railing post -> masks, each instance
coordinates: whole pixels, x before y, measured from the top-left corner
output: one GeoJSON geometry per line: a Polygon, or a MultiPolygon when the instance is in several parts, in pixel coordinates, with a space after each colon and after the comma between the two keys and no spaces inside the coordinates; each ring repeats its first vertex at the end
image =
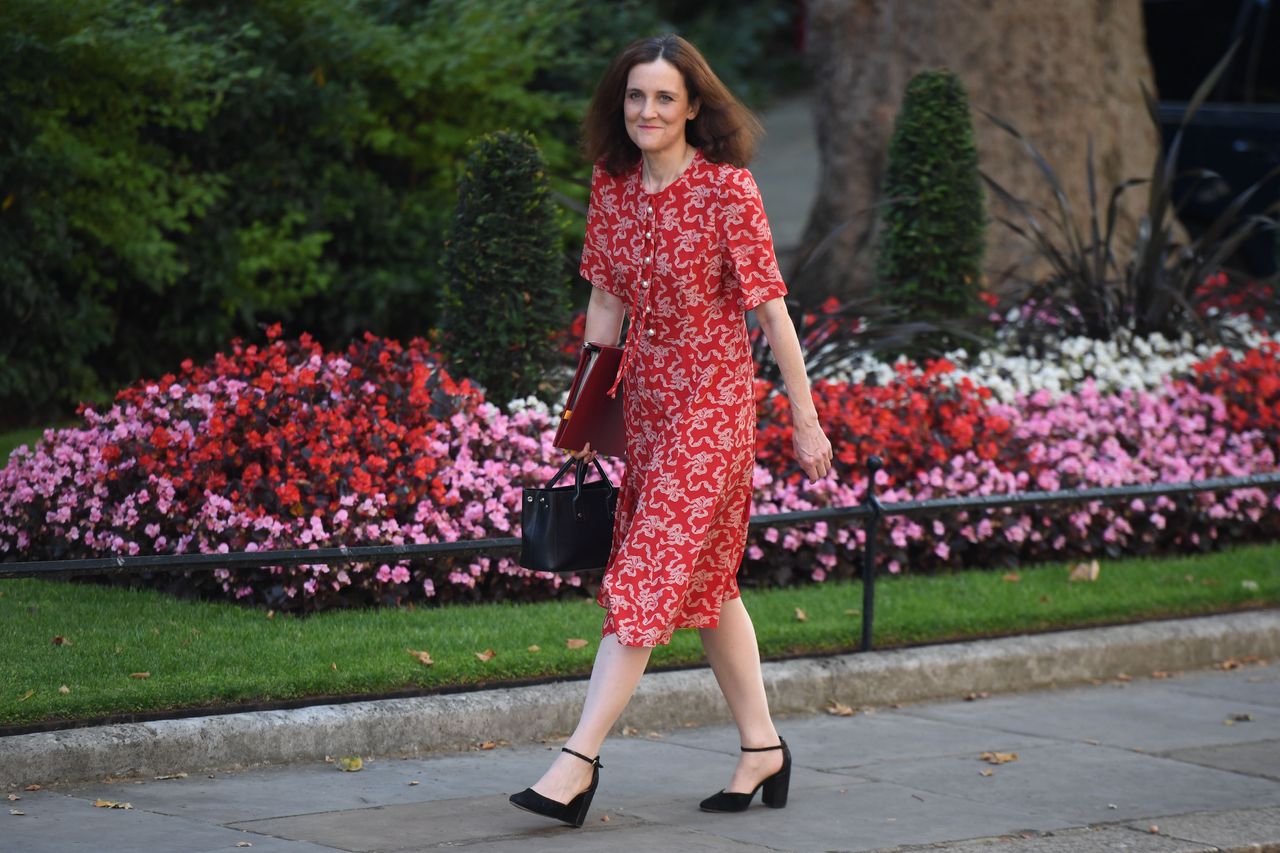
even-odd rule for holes
{"type": "Polygon", "coordinates": [[[863,590],[861,651],[866,652],[872,649],[872,636],[874,617],[874,594],[876,554],[876,540],[879,524],[883,514],[883,508],[875,493],[876,483],[876,474],[884,465],[880,457],[873,455],[867,459],[868,478],[867,489],[862,504],[870,510],[865,525],[864,562],[862,574],[863,590]]]}

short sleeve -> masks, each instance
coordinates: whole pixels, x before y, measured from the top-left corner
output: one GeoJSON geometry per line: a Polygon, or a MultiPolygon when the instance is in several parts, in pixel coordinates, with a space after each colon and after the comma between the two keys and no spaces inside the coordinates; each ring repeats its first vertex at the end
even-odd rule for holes
{"type": "Polygon", "coordinates": [[[616,224],[617,210],[617,198],[610,175],[597,163],[593,168],[585,234],[579,274],[594,286],[619,297],[625,297],[615,282],[608,244],[608,237],[616,224]]]}
{"type": "Polygon", "coordinates": [[[747,169],[732,169],[726,175],[721,207],[721,236],[728,254],[727,262],[731,279],[740,310],[749,311],[772,299],[785,296],[788,291],[778,268],[771,232],[757,185],[747,169]]]}

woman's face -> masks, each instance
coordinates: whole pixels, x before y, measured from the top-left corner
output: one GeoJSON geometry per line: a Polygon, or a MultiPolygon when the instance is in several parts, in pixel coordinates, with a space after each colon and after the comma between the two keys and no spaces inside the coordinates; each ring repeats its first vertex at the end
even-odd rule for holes
{"type": "Polygon", "coordinates": [[[683,151],[686,122],[697,115],[697,105],[690,102],[682,75],[675,66],[660,58],[651,62],[633,66],[629,72],[624,97],[624,120],[629,137],[644,154],[659,154],[672,151],[683,151]]]}

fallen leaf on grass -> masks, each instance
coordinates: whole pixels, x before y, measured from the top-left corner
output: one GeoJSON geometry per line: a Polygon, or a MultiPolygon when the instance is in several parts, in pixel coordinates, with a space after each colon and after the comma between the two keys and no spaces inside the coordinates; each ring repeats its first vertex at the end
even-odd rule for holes
{"type": "Polygon", "coordinates": [[[569,649],[578,649],[585,648],[588,644],[588,640],[577,638],[571,638],[566,640],[566,647],[569,649]]]}
{"type": "Polygon", "coordinates": [[[18,698],[17,702],[21,703],[27,701],[35,695],[36,691],[33,689],[27,691],[18,698]]]}
{"type": "Polygon", "coordinates": [[[634,736],[638,734],[638,729],[632,726],[625,726],[622,731],[623,736],[628,736],[626,737],[634,736]]]}
{"type": "Polygon", "coordinates": [[[185,772],[180,772],[176,773],[168,774],[153,777],[156,781],[175,780],[188,778],[188,774],[185,772]]]}
{"type": "Polygon", "coordinates": [[[476,745],[479,750],[486,751],[495,749],[497,745],[495,741],[485,741],[476,745]]]}
{"type": "Polygon", "coordinates": [[[331,662],[330,667],[331,671],[335,671],[335,673],[338,669],[336,662],[331,662]]]}
{"type": "Polygon", "coordinates": [[[70,693],[70,688],[65,684],[60,686],[58,692],[63,695],[66,695],[70,693]]]}
{"type": "Polygon", "coordinates": [[[425,666],[432,666],[434,662],[428,651],[424,650],[419,651],[410,648],[406,648],[407,652],[425,666]]]}
{"type": "Polygon", "coordinates": [[[1248,591],[1255,592],[1259,590],[1259,584],[1254,580],[1250,580],[1246,579],[1241,581],[1242,588],[1248,591]]]}
{"type": "Polygon", "coordinates": [[[52,637],[52,644],[59,646],[66,645],[68,646],[73,645],[70,640],[60,635],[52,637]]]}
{"type": "Polygon", "coordinates": [[[851,707],[832,699],[828,704],[825,709],[828,714],[835,716],[850,717],[855,715],[855,710],[851,707]]]}
{"type": "Polygon", "coordinates": [[[93,806],[100,808],[128,810],[134,809],[130,803],[124,802],[111,801],[103,799],[99,799],[94,802],[93,806]]]}
{"type": "Polygon", "coordinates": [[[982,753],[978,758],[991,764],[998,765],[1011,762],[1018,760],[1018,753],[1007,753],[987,751],[982,753]]]}
{"type": "Polygon", "coordinates": [[[337,758],[336,765],[339,770],[346,772],[357,772],[363,770],[363,761],[361,757],[357,756],[350,756],[337,758]]]}
{"type": "Polygon", "coordinates": [[[151,674],[148,670],[143,672],[135,672],[130,674],[128,678],[141,680],[144,679],[150,679],[151,674]]]}
{"type": "Polygon", "coordinates": [[[536,645],[530,645],[527,650],[530,653],[540,653],[541,650],[539,646],[535,644],[536,645]]]}
{"type": "Polygon", "coordinates": [[[487,662],[496,656],[496,653],[491,647],[482,652],[474,653],[476,658],[482,662],[487,662]]]}
{"type": "Polygon", "coordinates": [[[1075,565],[1071,570],[1068,580],[1071,582],[1078,582],[1082,581],[1093,582],[1099,578],[1100,566],[1096,559],[1086,563],[1080,563],[1075,565]]]}
{"type": "Polygon", "coordinates": [[[25,786],[23,790],[27,792],[33,792],[37,791],[42,790],[42,786],[38,784],[30,784],[32,785],[25,786]]]}
{"type": "Polygon", "coordinates": [[[1016,572],[1011,572],[1003,575],[1001,579],[1003,582],[1016,583],[1021,581],[1021,576],[1016,572]]]}
{"type": "Polygon", "coordinates": [[[803,609],[797,607],[795,609],[794,616],[797,621],[802,622],[807,621],[807,616],[803,609]]]}

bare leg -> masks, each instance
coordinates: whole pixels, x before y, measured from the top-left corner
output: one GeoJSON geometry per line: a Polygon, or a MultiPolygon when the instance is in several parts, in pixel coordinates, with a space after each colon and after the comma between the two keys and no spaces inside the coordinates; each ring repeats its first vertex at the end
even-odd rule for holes
{"type": "MultiPolygon", "coordinates": [[[[778,745],[779,739],[771,718],[764,686],[757,641],[752,622],[740,598],[735,598],[723,603],[717,628],[699,630],[704,650],[740,732],[741,746],[762,747],[778,745]]],[[[761,781],[782,768],[782,751],[741,753],[733,778],[726,791],[748,793],[761,781]]]]}
{"type": "MultiPolygon", "coordinates": [[[[604,739],[628,703],[647,665],[652,649],[645,647],[631,647],[618,644],[615,634],[609,634],[602,639],[598,649],[580,721],[565,746],[589,757],[598,755],[604,739]]],[[[571,755],[560,753],[549,769],[533,787],[537,793],[561,803],[566,803],[591,784],[592,766],[571,755]]]]}

